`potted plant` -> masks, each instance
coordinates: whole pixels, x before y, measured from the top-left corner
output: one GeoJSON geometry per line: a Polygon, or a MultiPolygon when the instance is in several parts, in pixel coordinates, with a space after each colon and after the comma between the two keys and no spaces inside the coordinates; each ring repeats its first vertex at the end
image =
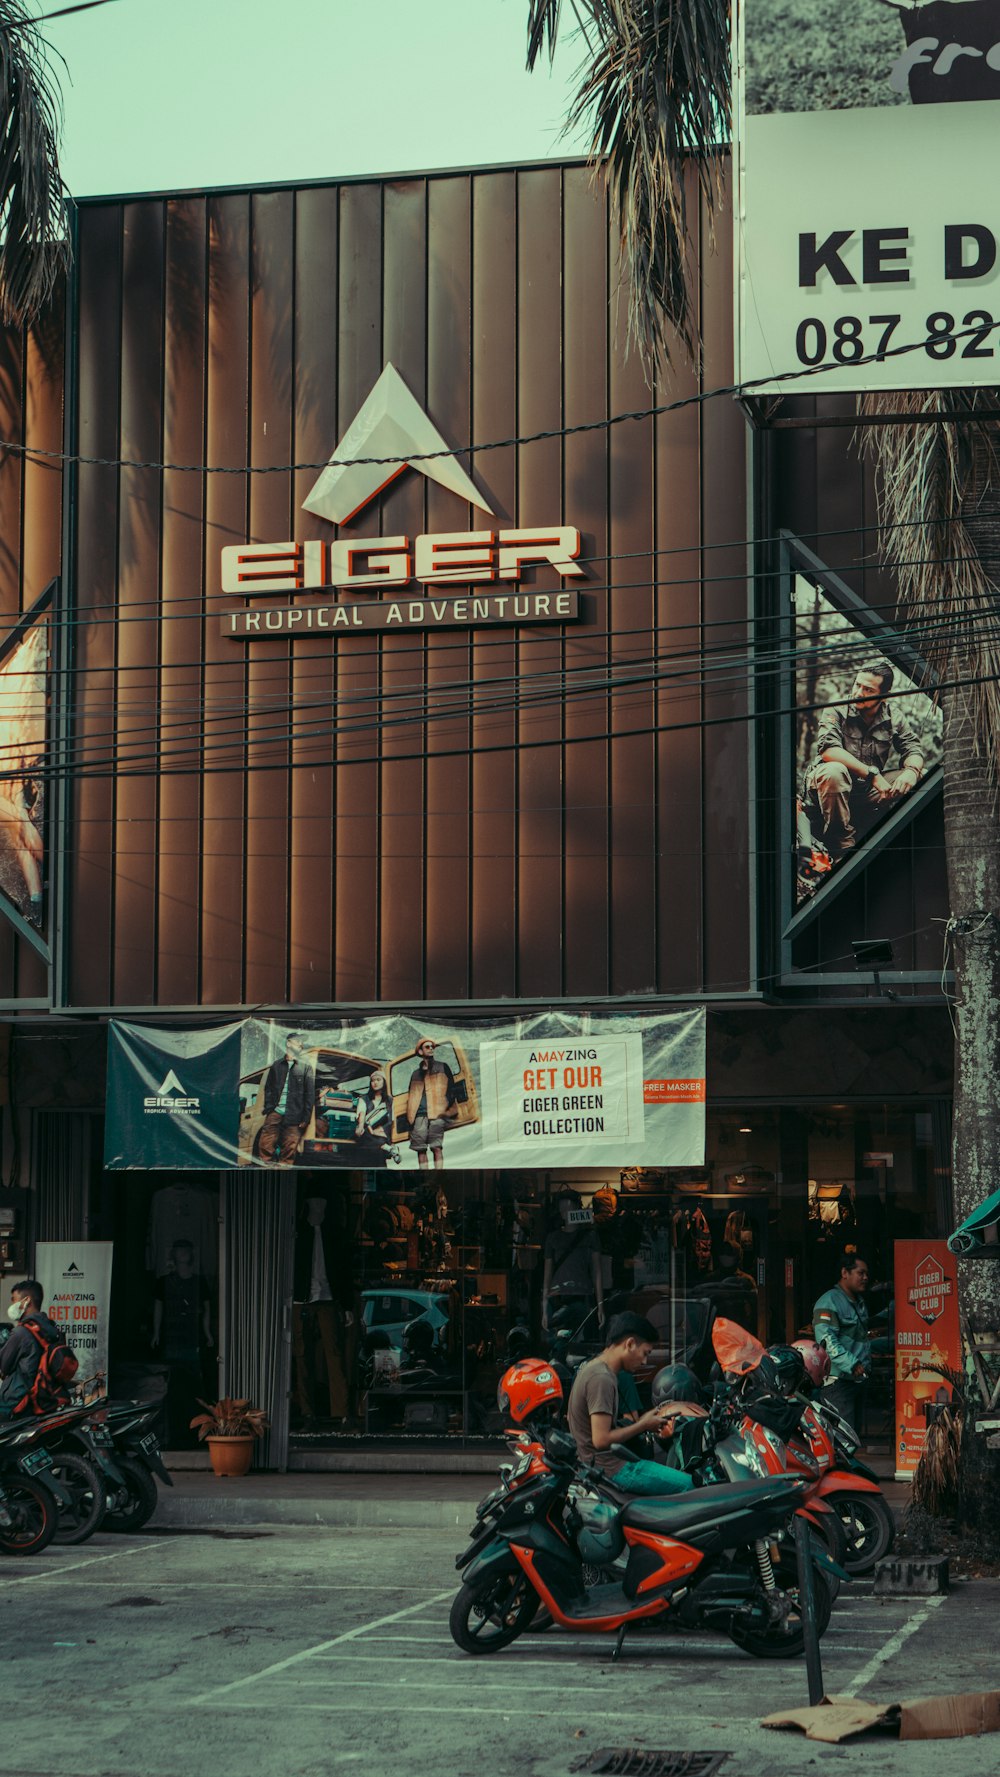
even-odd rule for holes
{"type": "Polygon", "coordinates": [[[263,1410],[251,1406],[249,1400],[224,1397],[212,1405],[199,1399],[206,1411],[192,1419],[190,1426],[198,1431],[199,1440],[207,1441],[214,1474],[223,1478],[240,1478],[249,1471],[254,1439],[262,1436],[268,1428],[268,1419],[263,1410]]]}

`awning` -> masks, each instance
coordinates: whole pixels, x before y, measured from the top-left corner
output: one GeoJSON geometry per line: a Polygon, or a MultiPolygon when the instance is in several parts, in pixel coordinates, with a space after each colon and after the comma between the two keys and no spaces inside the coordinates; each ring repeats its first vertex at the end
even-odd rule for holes
{"type": "Polygon", "coordinates": [[[1000,1189],[992,1194],[970,1215],[963,1221],[948,1239],[947,1244],[951,1252],[966,1257],[985,1257],[1000,1258],[1000,1189]]]}

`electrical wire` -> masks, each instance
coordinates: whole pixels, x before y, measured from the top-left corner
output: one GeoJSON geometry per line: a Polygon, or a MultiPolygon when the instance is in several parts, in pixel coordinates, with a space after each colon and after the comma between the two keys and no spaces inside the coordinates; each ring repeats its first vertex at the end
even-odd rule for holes
{"type": "MultiPolygon", "coordinates": [[[[681,723],[653,723],[621,730],[526,739],[520,737],[489,745],[468,744],[455,748],[420,749],[412,753],[388,756],[380,754],[332,759],[239,760],[231,764],[204,761],[204,749],[197,739],[186,751],[171,752],[164,760],[141,766],[117,764],[112,756],[84,766],[58,761],[33,767],[30,775],[38,780],[70,776],[79,781],[84,779],[185,776],[196,770],[214,776],[239,772],[310,770],[329,765],[338,768],[362,765],[396,766],[450,758],[471,758],[500,753],[517,753],[523,749],[538,750],[604,741],[618,743],[644,737],[771,720],[838,706],[842,699],[765,711],[743,710],[681,723]],[[193,764],[177,764],[178,759],[191,757],[193,764]]],[[[984,674],[939,681],[934,688],[938,692],[1000,681],[1000,674],[984,674]]],[[[890,694],[893,701],[927,693],[916,687],[908,691],[895,691],[890,694]]],[[[245,742],[226,742],[218,749],[223,752],[239,746],[252,751],[254,744],[252,738],[245,742]]],[[[0,772],[0,778],[24,777],[24,769],[0,772]]],[[[272,747],[281,743],[271,738],[259,744],[272,747]]],[[[314,732],[309,738],[322,738],[314,732]]]]}
{"type": "MultiPolygon", "coordinates": [[[[803,366],[750,380],[698,391],[691,395],[590,421],[541,430],[533,433],[408,455],[406,465],[465,456],[472,460],[479,454],[574,436],[675,413],[716,399],[742,396],[756,390],[771,392],[776,385],[815,378],[846,368],[834,359],[812,366],[803,366]]],[[[56,462],[77,466],[160,471],[164,473],[211,475],[256,475],[287,474],[338,467],[387,467],[399,464],[399,455],[339,458],[332,456],[321,460],[261,465],[228,465],[188,464],[148,459],[91,456],[0,440],[0,448],[37,463],[56,462]]],[[[852,373],[866,366],[926,350],[929,343],[955,342],[975,336],[980,339],[1000,328],[1000,318],[986,326],[966,327],[863,355],[850,364],[852,373]]],[[[973,417],[969,411],[956,411],[954,415],[900,415],[899,422],[941,423],[951,418],[960,423],[973,417]]]]}

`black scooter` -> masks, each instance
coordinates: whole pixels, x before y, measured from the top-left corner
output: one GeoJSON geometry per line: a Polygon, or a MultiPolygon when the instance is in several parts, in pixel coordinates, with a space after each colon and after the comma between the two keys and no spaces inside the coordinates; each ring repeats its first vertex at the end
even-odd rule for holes
{"type": "Polygon", "coordinates": [[[58,1478],[38,1420],[11,1419],[0,1422],[0,1554],[20,1556],[39,1554],[51,1541],[57,1530],[60,1511],[72,1509],[72,1493],[58,1478]]]}
{"type": "MultiPolygon", "coordinates": [[[[541,1605],[564,1632],[617,1635],[616,1656],[633,1626],[725,1631],[745,1650],[759,1657],[795,1657],[803,1652],[804,1640],[791,1521],[809,1481],[786,1475],[707,1488],[680,1495],[646,1498],[623,1494],[600,1471],[578,1464],[575,1442],[566,1432],[551,1431],[544,1442],[545,1464],[478,1521],[471,1544],[455,1563],[464,1578],[450,1615],[451,1636],[462,1650],[475,1656],[499,1651],[527,1630],[541,1605]],[[584,1564],[607,1568],[626,1557],[624,1572],[608,1584],[585,1586],[584,1564]]],[[[815,1587],[816,1625],[822,1635],[829,1621],[832,1600],[826,1586],[815,1587]]]]}
{"type": "Polygon", "coordinates": [[[106,1429],[124,1485],[123,1491],[109,1501],[102,1528],[107,1531],[133,1532],[143,1527],[154,1514],[158,1500],[157,1479],[167,1486],[173,1486],[172,1479],[163,1462],[159,1438],[154,1428],[160,1409],[158,1405],[131,1401],[108,1402],[105,1418],[106,1429]]]}

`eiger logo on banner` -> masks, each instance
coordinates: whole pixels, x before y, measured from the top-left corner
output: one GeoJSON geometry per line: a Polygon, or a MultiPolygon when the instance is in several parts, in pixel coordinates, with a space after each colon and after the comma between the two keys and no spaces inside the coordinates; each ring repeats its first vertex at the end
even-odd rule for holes
{"type": "Polygon", "coordinates": [[[143,1098],[145,1113],[163,1113],[188,1116],[200,1116],[200,1097],[187,1095],[172,1067],[155,1093],[143,1098]]]}
{"type": "Polygon", "coordinates": [[[82,1278],[84,1274],[80,1267],[76,1265],[75,1261],[71,1261],[69,1267],[62,1274],[64,1278],[82,1278]]]}
{"type": "MultiPolygon", "coordinates": [[[[222,633],[244,639],[264,634],[409,627],[443,627],[538,620],[559,621],[579,615],[576,592],[478,594],[467,597],[433,597],[433,592],[446,586],[517,585],[528,569],[550,566],[565,580],[585,577],[578,563],[582,537],[574,526],[554,525],[365,538],[232,544],[221,551],[222,593],[252,597],[328,589],[384,589],[388,597],[380,602],[235,610],[222,614],[222,633]],[[430,597],[399,597],[400,590],[415,581],[432,592],[430,597]]],[[[302,506],[337,526],[348,522],[409,468],[491,515],[493,511],[392,364],[387,365],[302,506]]]]}

